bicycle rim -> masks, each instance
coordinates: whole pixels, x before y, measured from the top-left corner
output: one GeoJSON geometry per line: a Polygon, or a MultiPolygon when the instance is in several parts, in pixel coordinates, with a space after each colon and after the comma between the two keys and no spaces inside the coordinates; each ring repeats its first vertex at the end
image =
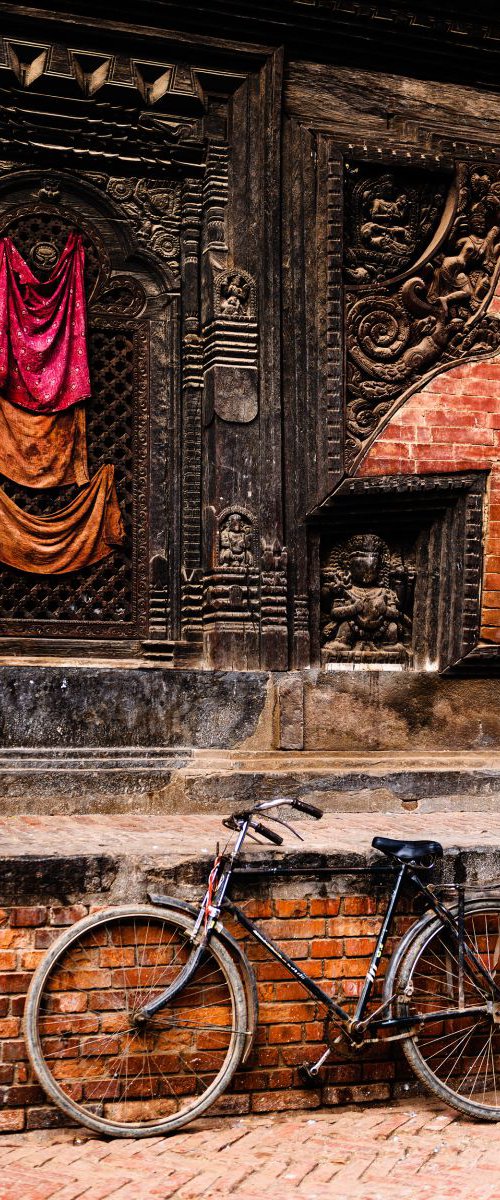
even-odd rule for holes
{"type": "Polygon", "coordinates": [[[126,1136],[142,1136],[173,1131],[204,1112],[228,1086],[243,1052],[247,1020],[244,992],[232,959],[215,936],[191,979],[171,1003],[143,1026],[134,1024],[134,1018],[143,1005],[171,985],[193,952],[189,936],[193,923],[190,918],[145,906],[129,906],[85,918],[57,940],[36,972],[27,999],[25,1029],[28,1051],[33,1067],[47,1093],[68,1116],[102,1133],[126,1136]]]}
{"type": "MultiPolygon", "coordinates": [[[[500,1120],[500,1029],[492,988],[476,969],[460,971],[457,945],[449,931],[436,921],[422,933],[410,947],[401,967],[397,988],[412,990],[408,999],[398,1001],[397,1014],[412,1017],[457,1008],[463,1010],[452,1018],[439,1018],[423,1025],[417,1034],[403,1042],[403,1049],[412,1068],[425,1085],[450,1105],[472,1117],[494,1121],[500,1120]],[[467,1009],[489,1004],[489,1013],[468,1013],[467,1009]]],[[[465,910],[465,941],[492,975],[496,982],[500,982],[500,901],[486,900],[467,904],[465,910]]]]}

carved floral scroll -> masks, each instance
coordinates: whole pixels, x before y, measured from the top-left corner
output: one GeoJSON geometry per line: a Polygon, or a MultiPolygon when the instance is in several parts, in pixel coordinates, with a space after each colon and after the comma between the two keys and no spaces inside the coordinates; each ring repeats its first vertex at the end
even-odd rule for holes
{"type": "Polygon", "coordinates": [[[500,348],[500,321],[486,312],[495,289],[500,264],[500,169],[488,164],[458,164],[456,176],[446,187],[439,175],[434,180],[403,168],[391,170],[355,165],[348,170],[345,261],[345,322],[347,353],[347,460],[351,465],[402,400],[433,373],[463,359],[491,353],[500,348]]]}

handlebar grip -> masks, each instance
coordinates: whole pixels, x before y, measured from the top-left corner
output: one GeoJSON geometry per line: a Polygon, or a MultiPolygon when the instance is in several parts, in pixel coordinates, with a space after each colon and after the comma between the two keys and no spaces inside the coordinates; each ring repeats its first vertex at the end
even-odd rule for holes
{"type": "Polygon", "coordinates": [[[265,826],[259,822],[251,821],[251,827],[262,836],[266,838],[276,845],[281,846],[283,843],[283,838],[274,831],[265,826]]]}
{"type": "Polygon", "coordinates": [[[294,798],[293,804],[296,809],[316,819],[321,819],[324,814],[322,810],[310,804],[294,798]]]}

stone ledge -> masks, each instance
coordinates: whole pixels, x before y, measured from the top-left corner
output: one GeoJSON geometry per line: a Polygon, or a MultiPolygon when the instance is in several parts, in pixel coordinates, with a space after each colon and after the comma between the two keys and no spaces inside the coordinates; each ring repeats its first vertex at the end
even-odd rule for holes
{"type": "MultiPolygon", "coordinates": [[[[223,847],[228,835],[217,816],[193,815],[181,818],[140,815],[134,817],[117,816],[43,817],[0,818],[0,903],[30,903],[45,898],[75,904],[84,895],[115,903],[144,898],[148,887],[158,887],[193,900],[199,897],[218,842],[223,847]]],[[[327,813],[320,823],[302,819],[295,824],[305,842],[299,843],[290,834],[282,849],[249,848],[242,862],[252,868],[283,864],[297,872],[297,880],[237,880],[247,895],[269,885],[283,889],[302,887],[311,895],[320,887],[347,891],[353,886],[369,893],[371,875],[348,877],[349,867],[386,866],[386,859],[370,848],[373,836],[433,838],[441,841],[445,850],[444,866],[435,875],[453,883],[457,858],[467,867],[469,882],[487,883],[500,878],[500,814],[479,813],[433,814],[428,816],[379,814],[371,821],[365,814],[327,813]],[[336,872],[330,883],[325,872],[330,867],[336,872]]]]}
{"type": "Polygon", "coordinates": [[[465,809],[500,812],[500,751],[424,752],[409,754],[403,751],[342,754],[331,752],[198,749],[184,746],[168,747],[155,745],[130,747],[4,748],[0,751],[0,812],[5,815],[22,811],[44,814],[108,813],[179,814],[224,812],[253,803],[256,796],[265,799],[286,795],[308,799],[328,811],[402,814],[413,810],[419,814],[465,809]]]}

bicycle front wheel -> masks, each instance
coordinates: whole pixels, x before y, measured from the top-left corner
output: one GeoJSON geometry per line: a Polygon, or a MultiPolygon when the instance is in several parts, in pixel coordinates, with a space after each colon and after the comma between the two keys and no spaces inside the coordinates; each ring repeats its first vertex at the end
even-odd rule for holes
{"type": "Polygon", "coordinates": [[[143,1025],[134,1021],[139,1009],[173,983],[192,954],[192,919],[173,910],[133,905],[92,914],[67,930],[54,943],[33,977],[26,1003],[25,1032],[28,1053],[35,1072],[48,1095],[67,1115],[101,1134],[134,1137],[164,1134],[178,1129],[207,1110],[226,1089],[240,1061],[247,1031],[247,1011],[244,991],[234,962],[216,935],[212,937],[192,978],[169,1004],[143,1025]]]}
{"type": "MultiPolygon", "coordinates": [[[[426,1086],[448,1104],[473,1118],[494,1121],[500,1120],[500,1010],[492,988],[475,967],[460,970],[457,940],[437,919],[424,929],[410,946],[402,964],[398,980],[398,991],[407,990],[407,998],[397,1001],[397,1015],[413,1017],[418,1025],[418,1015],[436,1013],[436,1019],[422,1025],[418,1033],[402,1042],[403,1050],[414,1072],[426,1086]],[[453,1017],[442,1017],[438,1013],[457,1009],[453,1017]]],[[[466,903],[464,940],[482,962],[496,982],[500,982],[500,901],[487,899],[466,903]]]]}

